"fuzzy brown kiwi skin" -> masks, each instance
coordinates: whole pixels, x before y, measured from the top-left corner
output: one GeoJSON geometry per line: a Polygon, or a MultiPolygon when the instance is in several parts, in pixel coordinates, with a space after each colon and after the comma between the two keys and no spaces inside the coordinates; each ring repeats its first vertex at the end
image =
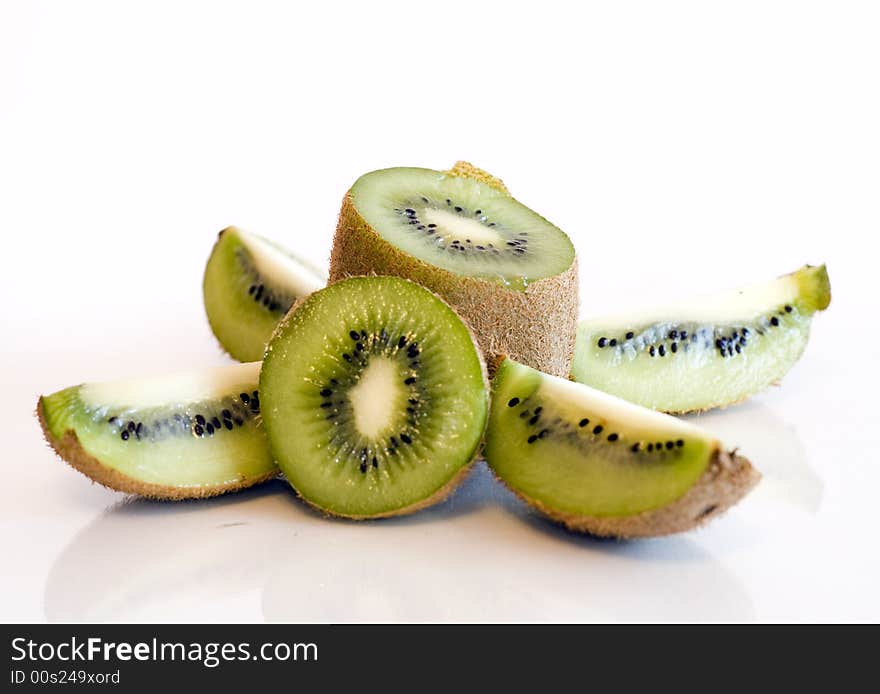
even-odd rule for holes
{"type": "Polygon", "coordinates": [[[578,266],[576,256],[569,268],[559,275],[534,281],[521,291],[507,288],[491,280],[460,275],[425,262],[398,249],[379,235],[358,213],[349,190],[343,200],[330,259],[329,284],[353,276],[370,274],[395,275],[415,281],[437,294],[455,309],[472,330],[487,360],[494,364],[495,355],[505,353],[520,362],[549,374],[568,378],[574,351],[578,310],[578,266]]]}
{"type": "Polygon", "coordinates": [[[66,430],[61,438],[54,436],[50,430],[45,418],[43,397],[40,397],[37,407],[37,416],[47,442],[56,453],[73,468],[99,484],[112,490],[162,501],[175,501],[208,498],[245,489],[278,477],[278,471],[274,470],[255,477],[238,479],[224,484],[187,487],[177,487],[140,481],[127,476],[104,464],[85,450],[80,443],[76,434],[72,429],[66,430]]]}
{"type": "Polygon", "coordinates": [[[627,539],[657,537],[689,531],[719,516],[738,502],[759,483],[761,475],[745,457],[738,455],[736,451],[727,452],[718,448],[714,453],[706,469],[698,480],[682,497],[662,507],[627,516],[588,516],[559,511],[510,487],[501,477],[497,478],[528,504],[551,519],[563,525],[570,530],[600,537],[627,539]]]}
{"type": "MultiPolygon", "coordinates": [[[[325,516],[357,521],[384,519],[411,514],[444,501],[473,470],[476,462],[480,460],[488,424],[488,408],[491,404],[489,380],[489,371],[478,341],[469,325],[456,310],[454,306],[450,306],[451,310],[461,319],[466,328],[479,360],[487,404],[487,414],[482,435],[476,446],[471,460],[460,468],[448,482],[431,495],[408,506],[376,514],[365,515],[347,514],[325,508],[311,501],[302,495],[285,476],[281,476],[290,484],[297,497],[313,509],[325,516]]],[[[288,312],[278,323],[267,345],[267,350],[276,337],[287,324],[293,315],[311,295],[308,295],[297,300],[288,312]]],[[[377,277],[376,272],[368,272],[358,277],[377,277]]],[[[443,298],[428,289],[437,298],[447,304],[443,298]]],[[[270,450],[272,446],[271,436],[269,437],[270,450]]]]}

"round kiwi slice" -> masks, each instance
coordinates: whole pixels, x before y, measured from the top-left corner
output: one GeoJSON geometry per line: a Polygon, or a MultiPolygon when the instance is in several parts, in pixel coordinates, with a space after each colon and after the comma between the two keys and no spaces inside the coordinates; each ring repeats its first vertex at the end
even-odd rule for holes
{"type": "Polygon", "coordinates": [[[47,441],[64,460],[93,480],[115,490],[160,499],[186,499],[212,496],[248,487],[276,476],[278,471],[272,459],[261,423],[258,386],[259,362],[218,368],[159,379],[144,379],[79,385],[39,398],[37,413],[47,441]]]}
{"type": "Polygon", "coordinates": [[[584,321],[579,325],[572,377],[576,380],[641,405],[662,411],[679,413],[725,406],[738,402],[780,380],[800,357],[807,345],[812,315],[830,304],[830,283],[824,266],[806,266],[795,272],[764,283],[638,314],[612,316],[584,321]]]}
{"type": "Polygon", "coordinates": [[[695,426],[567,380],[543,374],[509,359],[502,362],[493,382],[492,408],[483,455],[500,479],[541,512],[573,529],[601,536],[632,537],[658,536],[687,530],[720,514],[744,496],[757,482],[760,476],[744,457],[724,451],[718,441],[695,426]]]}
{"type": "Polygon", "coordinates": [[[235,359],[246,362],[262,360],[266,344],[279,320],[290,308],[296,300],[323,286],[326,282],[324,273],[272,242],[234,227],[229,227],[220,232],[206,266],[203,282],[204,303],[210,325],[221,346],[235,359]]]}
{"type": "Polygon", "coordinates": [[[497,356],[504,353],[551,374],[568,375],[573,352],[578,304],[577,263],[574,248],[565,233],[511,197],[499,180],[462,161],[448,172],[417,168],[394,168],[371,172],[358,179],[344,198],[331,254],[330,281],[350,276],[371,274],[396,275],[412,279],[442,296],[468,322],[491,366],[497,356]]]}
{"type": "Polygon", "coordinates": [[[443,499],[461,478],[477,454],[487,419],[488,395],[484,365],[469,330],[452,309],[432,293],[410,281],[394,277],[359,277],[342,281],[312,294],[286,316],[268,345],[260,380],[265,422],[272,452],[292,486],[307,502],[331,514],[356,518],[391,516],[413,511],[443,499]]]}

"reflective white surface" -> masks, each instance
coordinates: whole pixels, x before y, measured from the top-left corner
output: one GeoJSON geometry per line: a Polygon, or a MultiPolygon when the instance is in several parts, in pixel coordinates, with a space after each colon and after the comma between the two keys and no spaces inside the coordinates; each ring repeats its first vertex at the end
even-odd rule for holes
{"type": "Polygon", "coordinates": [[[873,5],[744,3],[724,11],[696,3],[609,7],[548,2],[523,13],[508,5],[447,4],[448,14],[408,3],[358,6],[342,24],[332,3],[310,8],[311,16],[264,4],[9,3],[0,7],[0,234],[4,247],[0,418],[4,442],[0,491],[1,620],[312,621],[879,620],[877,371],[880,358],[875,238],[880,226],[880,98],[874,88],[880,56],[873,5]],[[207,329],[201,306],[200,275],[217,230],[232,223],[278,240],[318,263],[326,262],[340,197],[358,174],[390,164],[444,167],[464,156],[502,176],[515,194],[569,232],[579,251],[584,316],[774,277],[806,263],[828,262],[834,296],[831,309],[817,318],[806,355],[780,385],[742,405],[693,418],[749,457],[764,474],[763,483],[740,506],[702,530],[670,538],[618,544],[570,534],[534,515],[479,466],[449,502],[409,518],[361,523],[326,520],[301,505],[281,481],[223,499],[167,504],[132,499],[96,486],[58,460],[43,442],[33,414],[37,396],[71,384],[227,363],[207,329]],[[472,26],[492,26],[480,54],[498,56],[490,76],[473,57],[473,35],[463,36],[454,10],[467,11],[472,26]],[[413,28],[445,49],[400,59],[401,37],[413,28]],[[456,91],[454,96],[420,88],[427,74],[456,91]]]}

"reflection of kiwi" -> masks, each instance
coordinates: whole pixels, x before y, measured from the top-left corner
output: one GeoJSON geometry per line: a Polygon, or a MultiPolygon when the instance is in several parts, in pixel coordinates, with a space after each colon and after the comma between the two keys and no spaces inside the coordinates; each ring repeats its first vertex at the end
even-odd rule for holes
{"type": "Polygon", "coordinates": [[[684,412],[725,406],[741,401],[782,378],[802,354],[807,342],[813,314],[828,307],[830,300],[830,286],[825,267],[807,267],[764,283],[634,315],[630,314],[588,320],[580,324],[572,373],[573,379],[644,406],[668,412],[684,412]]]}
{"type": "Polygon", "coordinates": [[[569,381],[549,376],[507,359],[500,366],[493,385],[493,403],[485,450],[486,459],[501,479],[536,508],[570,528],[604,536],[633,537],[662,535],[688,530],[731,507],[757,483],[759,475],[745,458],[723,450],[719,442],[695,426],[569,381]]]}
{"type": "Polygon", "coordinates": [[[241,361],[256,361],[262,359],[266,342],[280,319],[297,300],[324,285],[324,274],[304,261],[266,240],[233,227],[221,231],[206,266],[203,283],[205,308],[212,330],[223,348],[233,357],[241,361]]]}
{"type": "Polygon", "coordinates": [[[259,362],[211,369],[163,379],[145,379],[75,386],[39,399],[38,415],[48,442],[70,465],[97,482],[116,490],[161,499],[180,499],[212,496],[254,485],[277,474],[262,427],[258,386],[259,362]]]}
{"type": "Polygon", "coordinates": [[[549,373],[568,376],[573,347],[578,306],[577,265],[573,246],[565,233],[511,197],[499,180],[467,164],[459,163],[452,171],[444,172],[415,168],[395,168],[371,172],[359,178],[344,198],[331,257],[330,280],[335,281],[350,275],[397,275],[412,279],[442,296],[470,325],[490,364],[502,353],[549,373]]]}
{"type": "Polygon", "coordinates": [[[396,277],[350,278],[310,295],[283,320],[269,344],[260,378],[265,423],[273,453],[295,490],[310,503],[330,513],[357,518],[395,515],[416,510],[443,498],[461,478],[476,454],[487,419],[488,397],[483,364],[469,330],[449,306],[419,285],[396,277]]]}

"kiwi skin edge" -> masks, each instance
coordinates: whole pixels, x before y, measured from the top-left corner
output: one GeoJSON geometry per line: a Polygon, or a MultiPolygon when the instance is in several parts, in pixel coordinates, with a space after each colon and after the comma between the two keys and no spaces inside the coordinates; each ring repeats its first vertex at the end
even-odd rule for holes
{"type": "Polygon", "coordinates": [[[757,485],[761,478],[760,472],[752,466],[749,460],[737,454],[736,450],[729,452],[717,449],[705,470],[697,481],[682,497],[662,507],[627,516],[589,516],[555,510],[511,487],[495,473],[497,478],[528,504],[546,516],[571,530],[599,537],[626,539],[657,537],[691,530],[722,514],[738,502],[757,485]]]}
{"type": "Polygon", "coordinates": [[[381,237],[358,213],[349,190],[343,200],[330,258],[329,284],[353,276],[374,274],[400,276],[412,280],[436,293],[455,309],[471,329],[487,361],[492,365],[495,355],[503,353],[531,367],[552,375],[568,378],[574,350],[578,312],[578,263],[576,255],[570,267],[561,274],[533,281],[522,291],[507,288],[493,280],[460,275],[428,263],[402,251],[381,237]]]}
{"type": "Polygon", "coordinates": [[[46,440],[54,451],[73,468],[99,484],[113,490],[157,500],[175,501],[182,500],[207,498],[242,490],[272,479],[278,475],[278,469],[250,478],[243,478],[222,484],[199,486],[177,487],[140,481],[127,476],[104,464],[85,450],[80,443],[76,434],[72,429],[66,430],[62,438],[56,438],[50,431],[45,419],[44,412],[43,397],[39,398],[36,413],[46,440]]]}
{"type": "MultiPolygon", "coordinates": [[[[298,491],[286,476],[281,476],[290,486],[298,499],[317,512],[326,517],[338,518],[355,521],[376,520],[408,515],[442,502],[451,495],[473,470],[477,462],[481,460],[489,418],[489,409],[491,405],[491,394],[487,361],[471,326],[460,314],[454,305],[449,305],[442,296],[423,286],[422,287],[442,302],[447,304],[454,314],[462,320],[476,351],[480,366],[487,404],[487,411],[483,431],[470,460],[459,469],[454,476],[432,494],[410,505],[376,514],[364,515],[351,515],[325,508],[309,500],[298,491]]],[[[296,311],[308,300],[311,294],[298,299],[276,326],[267,344],[267,355],[269,346],[282,331],[296,311]]],[[[376,277],[381,275],[371,271],[357,276],[362,277],[376,277]]],[[[272,438],[267,436],[271,451],[272,447],[272,438]]],[[[402,278],[406,281],[415,283],[412,279],[402,278]]]]}

